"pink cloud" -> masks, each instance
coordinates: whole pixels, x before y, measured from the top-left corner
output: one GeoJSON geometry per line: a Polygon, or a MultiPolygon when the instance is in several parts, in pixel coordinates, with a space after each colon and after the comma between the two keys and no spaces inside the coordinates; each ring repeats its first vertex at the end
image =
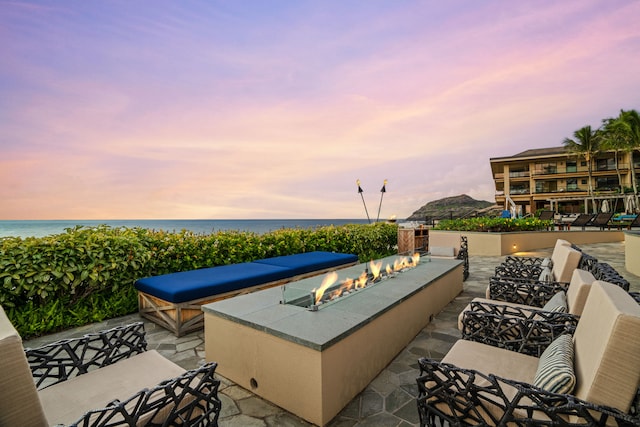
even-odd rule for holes
{"type": "Polygon", "coordinates": [[[345,3],[317,4],[284,3],[274,10],[252,12],[241,5],[196,4],[125,10],[114,4],[72,4],[62,1],[55,10],[31,10],[5,2],[11,12],[0,20],[0,32],[13,43],[0,49],[6,60],[0,70],[0,88],[6,96],[0,102],[0,175],[1,218],[273,218],[362,217],[362,207],[354,188],[357,177],[367,186],[366,196],[376,199],[381,181],[390,179],[383,213],[404,217],[431,199],[463,193],[491,201],[494,196],[488,158],[516,153],[527,148],[557,146],[565,136],[588,122],[593,126],[622,108],[636,108],[639,30],[635,22],[640,3],[620,0],[602,9],[600,2],[497,3],[464,4],[431,2],[407,5],[377,4],[352,9],[345,3]]]}

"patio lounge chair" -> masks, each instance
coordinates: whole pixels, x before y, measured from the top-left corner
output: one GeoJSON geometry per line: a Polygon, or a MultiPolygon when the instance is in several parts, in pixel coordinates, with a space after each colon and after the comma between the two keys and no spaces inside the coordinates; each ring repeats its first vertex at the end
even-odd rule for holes
{"type": "Polygon", "coordinates": [[[640,220],[639,215],[625,215],[618,217],[614,217],[607,225],[607,229],[611,229],[613,228],[619,230],[625,229],[625,228],[630,230],[634,227],[640,227],[640,220]]]}
{"type": "Polygon", "coordinates": [[[614,214],[613,212],[603,212],[595,215],[592,219],[586,226],[589,226],[597,227],[603,230],[609,226],[614,214]]]}
{"type": "Polygon", "coordinates": [[[581,227],[583,231],[584,229],[585,231],[586,226],[590,224],[594,217],[594,215],[590,214],[580,214],[576,219],[570,223],[566,224],[567,229],[570,230],[572,226],[573,227],[581,227]]]}
{"type": "Polygon", "coordinates": [[[539,220],[553,220],[554,218],[555,212],[551,210],[545,210],[541,211],[538,217],[539,220]]]}
{"type": "Polygon", "coordinates": [[[472,341],[458,340],[441,361],[425,358],[419,359],[420,375],[417,379],[419,394],[417,400],[421,426],[471,426],[494,426],[498,425],[533,426],[570,425],[574,427],[614,425],[621,426],[640,426],[640,418],[637,412],[640,378],[640,307],[629,294],[619,287],[597,280],[592,286],[580,320],[573,335],[564,334],[554,340],[540,358],[472,341]]]}
{"type": "MultiPolygon", "coordinates": [[[[559,335],[567,330],[570,326],[575,328],[581,315],[592,284],[596,279],[592,274],[585,270],[575,269],[571,281],[566,292],[559,291],[542,307],[538,306],[491,300],[483,298],[474,298],[461,312],[458,318],[458,326],[464,339],[481,342],[536,356],[540,356],[543,350],[559,335]],[[532,346],[532,336],[536,338],[532,346]]],[[[544,290],[545,284],[534,289],[548,294],[552,291],[544,290]]]]}
{"type": "Polygon", "coordinates": [[[197,369],[186,371],[153,350],[147,351],[143,323],[139,322],[97,333],[88,334],[80,338],[63,340],[39,348],[23,349],[21,338],[0,306],[0,426],[22,426],[37,427],[55,425],[65,425],[93,427],[186,425],[199,427],[215,426],[222,406],[217,394],[220,381],[214,377],[216,363],[207,363],[197,369]]]}

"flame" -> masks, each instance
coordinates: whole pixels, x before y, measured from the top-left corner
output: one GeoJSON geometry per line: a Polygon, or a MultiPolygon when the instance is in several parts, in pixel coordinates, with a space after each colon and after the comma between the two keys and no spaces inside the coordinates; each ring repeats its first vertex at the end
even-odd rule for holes
{"type": "Polygon", "coordinates": [[[355,285],[355,289],[365,288],[368,280],[367,274],[368,273],[364,272],[356,279],[355,285]]]}
{"type": "Polygon", "coordinates": [[[406,267],[407,262],[407,258],[405,257],[401,257],[403,258],[396,258],[393,265],[394,271],[398,272],[399,271],[406,267]]]}
{"type": "Polygon", "coordinates": [[[414,253],[412,257],[412,261],[414,266],[418,265],[420,261],[420,254],[416,252],[417,253],[414,253]]]}
{"type": "MultiPolygon", "coordinates": [[[[362,289],[369,285],[369,277],[365,269],[357,279],[346,278],[340,285],[338,289],[331,291],[329,296],[329,300],[333,300],[353,290],[362,289]]],[[[395,258],[393,266],[387,263],[385,269],[388,276],[395,272],[399,272],[404,269],[412,268],[418,265],[420,258],[420,254],[416,252],[410,258],[404,257],[395,258]]],[[[334,271],[326,274],[320,287],[311,291],[315,294],[315,304],[320,303],[328,288],[332,287],[338,280],[338,273],[334,271]]],[[[382,269],[383,262],[371,260],[369,264],[369,270],[374,280],[380,278],[382,269]]]]}
{"type": "Polygon", "coordinates": [[[338,274],[334,271],[333,271],[325,275],[320,288],[311,290],[315,293],[315,304],[318,304],[321,300],[327,288],[328,288],[336,282],[338,278],[338,274]]]}
{"type": "Polygon", "coordinates": [[[372,259],[369,264],[370,270],[372,274],[374,280],[380,277],[380,273],[382,266],[382,261],[376,262],[375,263],[372,259]]]}
{"type": "Polygon", "coordinates": [[[350,278],[348,278],[344,280],[342,286],[343,292],[349,292],[354,285],[354,280],[350,278]]]}

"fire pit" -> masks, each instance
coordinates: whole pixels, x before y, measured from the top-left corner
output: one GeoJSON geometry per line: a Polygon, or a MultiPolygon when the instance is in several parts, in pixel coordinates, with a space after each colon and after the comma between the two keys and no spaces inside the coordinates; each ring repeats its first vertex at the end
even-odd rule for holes
{"type": "MultiPolygon", "coordinates": [[[[307,290],[309,283],[304,281],[293,282],[292,284],[282,286],[282,302],[307,308],[312,311],[317,311],[321,307],[326,307],[328,303],[333,303],[383,282],[419,265],[421,258],[421,254],[417,253],[410,257],[404,256],[395,257],[392,262],[388,259],[383,269],[383,260],[372,261],[354,278],[349,277],[339,280],[338,271],[333,271],[325,275],[319,287],[307,290]]],[[[430,261],[430,256],[422,261],[430,261]]]]}
{"type": "Polygon", "coordinates": [[[462,290],[462,261],[449,259],[423,260],[396,271],[386,272],[385,266],[397,262],[398,256],[339,270],[327,277],[315,277],[205,305],[205,359],[218,362],[218,373],[271,402],[317,425],[324,426],[376,377],[428,322],[462,290]],[[341,289],[339,298],[335,296],[341,285],[361,277],[366,272],[366,286],[348,291],[341,289]],[[376,278],[373,271],[379,264],[385,273],[376,278]]]}

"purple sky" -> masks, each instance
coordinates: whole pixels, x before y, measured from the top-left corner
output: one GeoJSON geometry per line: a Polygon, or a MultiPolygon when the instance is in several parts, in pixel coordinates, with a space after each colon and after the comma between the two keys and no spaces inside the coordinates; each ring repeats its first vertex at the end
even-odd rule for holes
{"type": "Polygon", "coordinates": [[[478,199],[495,200],[489,158],[512,155],[529,148],[560,146],[563,139],[584,125],[599,126],[604,118],[616,116],[620,109],[640,109],[640,1],[437,1],[298,1],[84,1],[0,1],[0,219],[289,218],[365,218],[355,180],[360,179],[370,216],[376,217],[383,181],[388,179],[380,216],[404,218],[428,201],[464,193],[478,199]]]}

